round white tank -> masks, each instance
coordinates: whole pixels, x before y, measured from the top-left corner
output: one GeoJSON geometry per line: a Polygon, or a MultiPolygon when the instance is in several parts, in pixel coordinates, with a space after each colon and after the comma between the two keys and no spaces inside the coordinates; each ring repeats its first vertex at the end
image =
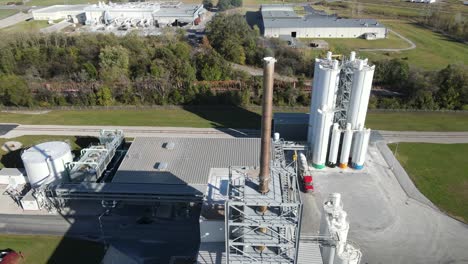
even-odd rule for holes
{"type": "Polygon", "coordinates": [[[45,183],[64,181],[64,177],[66,173],[65,164],[73,161],[70,147],[67,143],[59,141],[54,141],[52,142],[47,142],[36,145],[24,151],[21,156],[29,181],[32,187],[37,187],[45,183]]]}

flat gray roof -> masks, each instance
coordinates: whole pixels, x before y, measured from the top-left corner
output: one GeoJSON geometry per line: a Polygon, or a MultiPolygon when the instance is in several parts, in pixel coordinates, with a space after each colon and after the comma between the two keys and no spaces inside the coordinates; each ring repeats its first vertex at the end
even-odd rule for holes
{"type": "Polygon", "coordinates": [[[80,11],[84,12],[84,9],[90,5],[88,4],[80,4],[76,5],[55,5],[39,9],[34,10],[31,12],[38,13],[44,13],[57,12],[64,11],[68,12],[73,11],[80,11]]]}
{"type": "Polygon", "coordinates": [[[266,28],[303,28],[326,27],[330,28],[339,27],[355,28],[370,27],[374,28],[379,27],[384,28],[384,26],[374,19],[349,19],[339,18],[334,15],[328,15],[312,8],[306,8],[307,14],[303,17],[297,15],[294,11],[293,6],[289,5],[261,5],[261,12],[265,29],[266,28]]]}
{"type": "Polygon", "coordinates": [[[190,185],[197,189],[206,189],[211,168],[227,168],[230,166],[258,166],[260,153],[260,138],[170,138],[142,137],[140,138],[135,138],[119,168],[113,178],[112,182],[117,183],[146,183],[176,185],[190,185]],[[168,143],[174,143],[174,149],[169,149],[165,148],[168,143]],[[161,163],[166,163],[167,167],[162,170],[158,169],[161,163]]]}

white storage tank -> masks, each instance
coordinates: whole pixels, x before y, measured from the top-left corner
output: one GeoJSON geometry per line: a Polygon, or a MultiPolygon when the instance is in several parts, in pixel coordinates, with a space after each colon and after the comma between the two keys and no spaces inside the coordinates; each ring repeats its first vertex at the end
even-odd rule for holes
{"type": "Polygon", "coordinates": [[[51,142],[47,142],[36,145],[24,151],[21,156],[27,176],[32,187],[37,187],[45,183],[68,181],[67,180],[65,164],[73,161],[73,159],[70,147],[67,143],[59,141],[53,141],[51,142]]]}
{"type": "Polygon", "coordinates": [[[356,59],[352,62],[354,66],[354,71],[353,76],[351,96],[348,110],[347,123],[351,123],[351,127],[354,131],[365,125],[365,122],[367,111],[371,90],[375,66],[371,66],[367,64],[367,60],[356,59]]]}

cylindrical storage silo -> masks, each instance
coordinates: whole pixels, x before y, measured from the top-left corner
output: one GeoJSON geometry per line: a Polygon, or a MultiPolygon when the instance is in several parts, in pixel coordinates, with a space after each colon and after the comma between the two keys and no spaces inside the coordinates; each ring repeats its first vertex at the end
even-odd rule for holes
{"type": "MultiPolygon", "coordinates": [[[[310,112],[308,134],[308,140],[311,150],[317,140],[316,135],[321,128],[316,126],[315,124],[318,117],[318,111],[323,105],[327,105],[332,110],[335,106],[336,98],[338,89],[340,68],[338,60],[324,59],[315,59],[314,78],[312,89],[310,112]]],[[[334,118],[330,115],[330,119],[334,118]]]]}
{"type": "Polygon", "coordinates": [[[353,136],[353,132],[351,129],[351,124],[347,123],[345,132],[344,133],[343,139],[340,156],[340,165],[339,163],[340,168],[347,168],[349,160],[350,153],[352,140],[353,136]]]}
{"type": "Polygon", "coordinates": [[[337,163],[338,154],[340,139],[341,134],[341,130],[339,128],[339,124],[334,122],[332,132],[332,136],[329,149],[328,165],[331,167],[335,167],[337,163]]]}
{"type": "Polygon", "coordinates": [[[368,105],[372,84],[372,82],[375,66],[369,66],[365,60],[356,59],[352,64],[354,68],[353,73],[352,87],[351,92],[349,105],[347,113],[347,123],[351,123],[351,128],[357,130],[360,126],[364,127],[367,111],[368,105]]]}
{"type": "Polygon", "coordinates": [[[38,187],[41,185],[46,183],[67,181],[65,164],[73,161],[70,147],[67,143],[59,141],[54,141],[52,142],[47,142],[36,145],[24,151],[21,156],[29,181],[32,187],[38,187]]]}
{"type": "Polygon", "coordinates": [[[318,116],[315,121],[315,127],[321,129],[314,129],[316,133],[314,134],[315,140],[312,150],[312,166],[317,169],[322,169],[325,167],[326,157],[328,146],[333,115],[333,111],[332,113],[325,104],[318,112],[318,116]]]}
{"type": "Polygon", "coordinates": [[[362,169],[364,164],[367,152],[370,136],[371,129],[366,129],[361,131],[360,132],[360,136],[359,145],[356,146],[356,152],[354,156],[354,158],[352,162],[355,169],[362,169]]]}

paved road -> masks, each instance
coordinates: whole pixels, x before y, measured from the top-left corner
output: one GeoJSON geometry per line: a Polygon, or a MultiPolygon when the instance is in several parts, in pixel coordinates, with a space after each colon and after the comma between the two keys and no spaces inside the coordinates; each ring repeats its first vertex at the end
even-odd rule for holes
{"type": "Polygon", "coordinates": [[[73,25],[74,24],[65,20],[63,20],[58,23],[52,25],[48,27],[40,29],[40,32],[43,33],[49,33],[61,31],[63,29],[71,25],[73,25]]]}
{"type": "Polygon", "coordinates": [[[468,252],[466,248],[468,233],[468,225],[453,219],[435,208],[410,197],[404,185],[398,178],[405,175],[394,175],[399,172],[388,169],[391,165],[383,158],[379,149],[371,144],[366,161],[366,167],[359,171],[348,169],[344,171],[337,168],[330,168],[313,171],[315,187],[314,196],[319,206],[329,193],[338,192],[342,194],[342,199],[350,224],[350,231],[348,239],[357,243],[362,250],[363,256],[361,263],[424,264],[449,263],[468,263],[468,252]]]}
{"type": "Polygon", "coordinates": [[[416,48],[416,44],[414,42],[407,38],[395,31],[390,29],[388,29],[388,31],[393,33],[408,43],[410,46],[406,48],[380,48],[372,49],[358,49],[361,51],[378,51],[395,52],[405,51],[409,50],[414,49],[416,48]]]}
{"type": "Polygon", "coordinates": [[[381,130],[377,131],[372,131],[372,140],[383,140],[388,143],[403,142],[410,142],[433,143],[443,143],[447,144],[456,143],[468,143],[468,132],[433,132],[411,131],[385,131],[381,130]]]}
{"type": "MultiPolygon", "coordinates": [[[[169,127],[122,126],[72,126],[50,125],[29,125],[7,124],[0,124],[0,138],[12,138],[27,135],[59,135],[82,136],[98,136],[100,129],[122,129],[127,137],[211,137],[215,138],[244,137],[259,137],[259,131],[251,129],[212,128],[169,127]]],[[[468,132],[425,132],[403,131],[388,131],[378,130],[372,132],[372,138],[374,141],[383,140],[388,143],[401,142],[415,142],[438,143],[468,143],[468,132]]]]}
{"type": "Polygon", "coordinates": [[[0,29],[8,27],[14,25],[18,23],[26,20],[33,17],[32,16],[32,15],[28,13],[29,14],[21,13],[21,12],[14,15],[8,17],[4,19],[0,20],[0,29]]]}
{"type": "MultiPolygon", "coordinates": [[[[200,128],[178,127],[154,127],[132,126],[70,126],[48,125],[20,125],[3,135],[0,134],[0,138],[12,138],[27,135],[59,135],[82,136],[98,136],[100,129],[122,129],[127,137],[206,137],[219,138],[242,137],[257,137],[259,134],[259,130],[243,129],[238,130],[229,128],[200,128]]],[[[12,124],[3,124],[6,125],[14,125],[12,124]]]]}

